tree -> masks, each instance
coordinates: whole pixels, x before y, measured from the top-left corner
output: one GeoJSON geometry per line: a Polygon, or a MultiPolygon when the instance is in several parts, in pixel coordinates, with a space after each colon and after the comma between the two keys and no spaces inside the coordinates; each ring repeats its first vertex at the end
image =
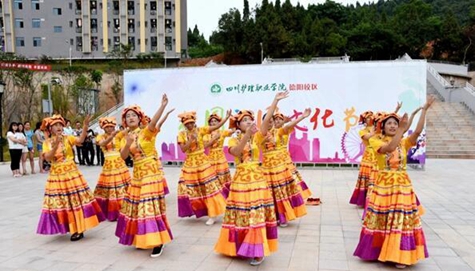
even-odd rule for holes
{"type": "Polygon", "coordinates": [[[99,89],[101,84],[103,75],[102,71],[98,70],[92,70],[90,73],[90,79],[95,85],[97,90],[98,89],[99,89]]]}
{"type": "Polygon", "coordinates": [[[438,28],[440,25],[440,19],[432,14],[432,7],[421,0],[411,0],[407,3],[403,3],[396,8],[394,17],[392,19],[392,24],[396,33],[402,37],[401,44],[401,48],[414,58],[417,58],[428,42],[435,39],[439,35],[438,28]]]}
{"type": "Polygon", "coordinates": [[[440,37],[436,42],[434,46],[434,54],[439,58],[448,60],[453,61],[462,61],[463,57],[462,51],[460,49],[464,45],[462,29],[461,29],[453,12],[449,11],[444,17],[441,28],[441,33],[444,33],[440,37]]]}
{"type": "Polygon", "coordinates": [[[76,105],[76,113],[79,114],[85,115],[93,113],[92,110],[94,105],[93,96],[94,98],[93,91],[93,87],[94,85],[90,78],[86,77],[85,75],[81,74],[76,79],[72,87],[72,93],[74,101],[76,105]]]}

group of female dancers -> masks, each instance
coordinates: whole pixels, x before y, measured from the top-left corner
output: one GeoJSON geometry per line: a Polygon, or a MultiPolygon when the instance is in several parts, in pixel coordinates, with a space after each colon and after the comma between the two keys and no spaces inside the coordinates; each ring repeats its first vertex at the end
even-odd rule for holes
{"type": "MultiPolygon", "coordinates": [[[[178,144],[186,156],[178,183],[178,216],[183,217],[197,217],[208,216],[207,225],[214,225],[216,217],[224,214],[221,231],[214,251],[228,256],[249,258],[251,265],[257,265],[278,248],[278,226],[285,227],[287,223],[306,214],[305,201],[311,193],[292,162],[287,148],[289,137],[298,123],[310,115],[310,110],[306,109],[300,117],[290,122],[276,109],[279,102],[288,97],[288,92],[278,92],[257,128],[253,111],[240,109],[234,116],[229,110],[224,118],[211,113],[205,127],[196,127],[197,118],[195,112],[185,112],[178,116],[185,129],[178,134],[178,144]],[[227,151],[235,158],[236,172],[231,176],[223,147],[225,137],[230,137],[227,151]],[[229,130],[220,129],[229,120],[229,130]]],[[[41,128],[47,137],[43,144],[43,157],[52,164],[47,182],[42,211],[37,232],[41,234],[71,234],[71,241],[82,240],[85,231],[94,227],[104,220],[117,221],[116,234],[120,244],[134,246],[140,249],[152,249],[151,257],[161,256],[164,245],[174,239],[167,219],[165,197],[169,192],[167,183],[155,144],[158,133],[173,109],[164,114],[168,101],[167,95],[163,95],[161,104],[151,119],[136,105],[125,108],[122,113],[122,125],[127,128],[122,132],[116,131],[117,122],[111,118],[100,119],[100,126],[106,132],[96,140],[104,151],[105,162],[94,193],[88,186],[86,181],[74,162],[73,146],[82,144],[87,134],[89,116],[85,119],[82,133],[77,137],[63,135],[64,119],[58,115],[44,119],[41,128]],[[130,155],[134,161],[132,177],[124,161],[130,155]]],[[[431,96],[423,107],[419,108],[408,117],[407,113],[401,117],[396,113],[373,113],[367,110],[359,119],[366,126],[360,134],[366,148],[363,157],[356,187],[350,202],[365,208],[360,239],[354,255],[363,259],[395,263],[397,268],[403,268],[429,256],[421,221],[422,210],[406,170],[407,151],[415,144],[424,127],[426,113],[434,101],[431,96]],[[403,137],[418,111],[422,112],[415,129],[408,137],[403,137]]]]}
{"type": "Polygon", "coordinates": [[[426,113],[434,101],[434,97],[430,97],[424,106],[416,109],[409,118],[406,113],[402,117],[397,114],[400,104],[394,113],[375,112],[367,111],[360,115],[360,122],[366,126],[360,132],[365,149],[362,159],[356,186],[349,202],[364,208],[362,228],[359,242],[355,251],[354,255],[366,260],[376,260],[395,263],[397,268],[402,268],[417,263],[417,261],[429,257],[421,220],[424,211],[418,200],[406,170],[407,153],[411,147],[416,145],[419,136],[424,128],[426,113]],[[420,111],[422,112],[415,129],[409,136],[403,137],[410,127],[415,116],[420,111]]]}
{"type": "MultiPolygon", "coordinates": [[[[241,110],[234,115],[229,110],[223,119],[216,114],[210,114],[207,127],[196,127],[196,113],[187,111],[178,116],[185,129],[178,134],[178,144],[186,156],[178,183],[178,216],[210,217],[205,225],[214,225],[216,217],[224,214],[221,231],[214,251],[228,256],[250,258],[250,265],[258,265],[278,247],[277,226],[286,227],[287,223],[306,214],[305,200],[312,194],[292,162],[287,148],[289,137],[298,123],[310,115],[310,110],[306,109],[300,117],[292,121],[287,121],[283,114],[276,112],[277,104],[288,96],[288,92],[278,92],[257,129],[253,112],[249,110],[241,110]],[[235,175],[231,176],[222,143],[229,136],[228,151],[235,159],[236,168],[235,175]],[[229,120],[229,130],[219,129],[229,120]],[[205,148],[210,150],[205,155],[205,148]]],[[[94,227],[104,220],[117,221],[115,234],[122,245],[132,245],[140,249],[152,249],[151,257],[161,256],[164,245],[174,239],[166,215],[165,197],[169,192],[167,183],[155,144],[158,133],[173,109],[164,114],[168,101],[167,95],[163,95],[160,106],[150,119],[138,105],[126,107],[122,113],[122,125],[127,128],[122,132],[115,130],[117,124],[114,118],[102,118],[99,125],[106,132],[97,139],[97,144],[104,150],[105,162],[93,193],[74,162],[73,146],[82,144],[87,134],[89,116],[84,121],[82,132],[78,137],[64,135],[65,120],[58,114],[44,119],[41,128],[47,137],[43,144],[43,157],[52,163],[46,186],[42,211],[37,231],[40,234],[62,234],[71,233],[71,241],[82,240],[85,231],[94,227]],[[130,155],[134,161],[132,177],[124,161],[130,155]]]]}

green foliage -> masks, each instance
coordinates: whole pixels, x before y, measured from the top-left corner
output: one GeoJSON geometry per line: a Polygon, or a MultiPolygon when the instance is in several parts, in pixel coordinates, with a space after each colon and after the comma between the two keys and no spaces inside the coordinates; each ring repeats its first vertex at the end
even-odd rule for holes
{"type": "Polygon", "coordinates": [[[188,39],[188,47],[189,45],[188,53],[191,58],[200,58],[213,56],[219,54],[223,52],[223,47],[220,45],[210,45],[199,31],[199,30],[196,24],[192,32],[191,28],[187,31],[188,39]]]}
{"type": "MultiPolygon", "coordinates": [[[[217,29],[210,38],[210,46],[220,46],[227,55],[231,55],[244,60],[248,63],[260,63],[261,42],[265,57],[279,58],[294,57],[305,59],[316,56],[340,56],[346,53],[356,60],[377,60],[394,59],[406,53],[415,58],[423,57],[455,61],[475,61],[475,50],[471,44],[475,37],[475,0],[384,0],[372,1],[368,4],[344,5],[328,0],[320,4],[311,4],[306,7],[299,5],[293,6],[290,0],[274,1],[262,0],[260,5],[251,11],[248,0],[244,0],[244,8],[242,12],[234,8],[221,16],[217,29]]],[[[192,30],[188,29],[188,38],[190,42],[190,55],[203,56],[195,50],[202,44],[197,26],[192,30]]]]}

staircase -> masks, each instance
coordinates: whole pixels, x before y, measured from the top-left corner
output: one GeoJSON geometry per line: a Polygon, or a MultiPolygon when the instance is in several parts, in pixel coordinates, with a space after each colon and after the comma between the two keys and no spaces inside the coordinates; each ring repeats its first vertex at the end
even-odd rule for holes
{"type": "MultiPolygon", "coordinates": [[[[455,159],[475,159],[475,116],[465,107],[459,103],[442,102],[439,98],[432,106],[428,112],[426,120],[427,145],[426,154],[428,158],[455,159]]],[[[428,92],[431,93],[428,83],[428,92]]]]}

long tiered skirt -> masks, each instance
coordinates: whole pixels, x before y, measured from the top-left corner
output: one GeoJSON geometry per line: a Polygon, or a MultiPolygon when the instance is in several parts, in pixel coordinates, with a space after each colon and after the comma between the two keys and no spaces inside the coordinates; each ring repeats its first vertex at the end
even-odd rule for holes
{"type": "Polygon", "coordinates": [[[361,161],[360,166],[359,172],[355,188],[350,199],[350,203],[361,207],[365,207],[367,199],[368,188],[373,184],[375,176],[375,171],[376,163],[373,149],[368,146],[365,150],[361,161]]]}
{"type": "Polygon", "coordinates": [[[183,164],[178,185],[178,213],[179,217],[187,217],[195,215],[198,218],[204,216],[215,217],[224,213],[226,205],[226,201],[224,197],[224,193],[213,166],[209,162],[208,158],[202,150],[194,153],[188,154],[183,164]]]}
{"type": "Polygon", "coordinates": [[[229,189],[231,182],[231,174],[229,169],[229,165],[222,148],[210,149],[208,157],[211,164],[214,168],[224,195],[226,199],[229,193],[229,189]]]}
{"type": "Polygon", "coordinates": [[[286,223],[299,217],[304,216],[307,212],[304,200],[302,194],[302,190],[297,180],[293,178],[292,172],[291,172],[283,159],[283,150],[277,150],[275,151],[265,152],[263,155],[263,160],[262,167],[264,176],[269,186],[271,187],[276,206],[277,218],[280,223],[286,223]]]}
{"type": "Polygon", "coordinates": [[[308,187],[303,178],[297,169],[295,165],[292,160],[290,153],[287,149],[284,149],[283,152],[285,160],[285,162],[288,168],[291,172],[293,177],[297,182],[301,189],[301,193],[304,200],[307,200],[312,194],[311,190],[308,187]]]}
{"type": "Polygon", "coordinates": [[[156,157],[148,157],[134,162],[133,177],[122,204],[115,234],[119,239],[119,243],[125,245],[133,245],[138,248],[147,249],[168,243],[173,239],[171,230],[166,215],[165,190],[165,179],[163,171],[159,170],[159,164],[156,157]]]}
{"type": "Polygon", "coordinates": [[[118,219],[122,201],[124,197],[131,179],[129,170],[118,152],[114,152],[112,153],[105,153],[105,159],[101,174],[100,174],[98,182],[94,191],[94,195],[104,214],[107,220],[114,221],[118,219]]]}
{"type": "Polygon", "coordinates": [[[423,259],[428,257],[428,253],[417,201],[410,179],[405,171],[379,171],[370,198],[365,216],[358,246],[353,254],[365,260],[377,260],[385,262],[392,262],[407,265],[415,264],[418,260],[423,259]]]}
{"type": "Polygon", "coordinates": [[[263,175],[262,170],[257,163],[245,163],[237,166],[235,174],[231,185],[225,213],[219,238],[214,251],[229,256],[238,256],[250,258],[267,256],[278,250],[278,243],[277,224],[272,193],[263,175]]]}
{"type": "Polygon", "coordinates": [[[74,161],[70,160],[62,163],[53,163],[50,170],[45,189],[42,211],[37,229],[37,233],[47,235],[73,233],[81,233],[96,226],[104,220],[104,216],[99,205],[94,198],[94,196],[82,174],[79,171],[74,161]]]}

